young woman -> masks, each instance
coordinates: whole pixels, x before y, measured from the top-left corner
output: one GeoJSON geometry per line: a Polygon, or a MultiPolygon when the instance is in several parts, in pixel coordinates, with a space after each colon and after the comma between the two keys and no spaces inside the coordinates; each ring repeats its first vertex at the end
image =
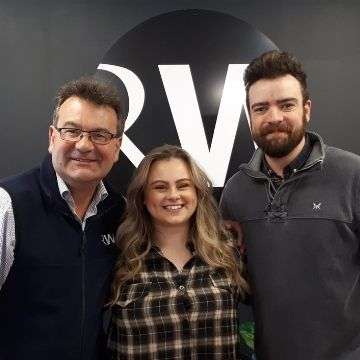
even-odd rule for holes
{"type": "Polygon", "coordinates": [[[247,284],[241,275],[242,264],[228,234],[221,224],[217,207],[212,195],[211,183],[206,175],[184,150],[175,146],[165,145],[151,151],[141,162],[128,189],[126,218],[118,229],[117,240],[121,255],[118,261],[112,288],[112,315],[108,345],[114,359],[207,359],[238,359],[236,350],[238,338],[237,319],[237,302],[247,289],[247,284]]]}

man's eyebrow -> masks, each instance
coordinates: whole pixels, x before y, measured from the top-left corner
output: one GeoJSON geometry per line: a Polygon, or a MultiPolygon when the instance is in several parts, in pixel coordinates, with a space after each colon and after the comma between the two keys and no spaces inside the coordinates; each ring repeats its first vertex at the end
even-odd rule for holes
{"type": "Polygon", "coordinates": [[[289,98],[288,98],[277,100],[277,103],[281,104],[284,103],[291,101],[298,102],[298,99],[296,98],[291,97],[289,98]]]}
{"type": "MultiPolygon", "coordinates": [[[[282,104],[291,101],[298,102],[298,99],[293,97],[291,97],[282,99],[276,101],[278,104],[282,104]]],[[[263,102],[258,102],[251,105],[251,109],[252,109],[258,106],[265,106],[269,104],[269,102],[265,102],[267,101],[263,102]]]]}
{"type": "MultiPolygon", "coordinates": [[[[68,126],[76,128],[81,129],[81,127],[78,123],[71,121],[65,121],[65,122],[62,127],[68,127],[68,126]]],[[[95,128],[91,130],[88,131],[102,131],[111,132],[108,129],[100,127],[96,127],[98,128],[95,128]]]]}
{"type": "Polygon", "coordinates": [[[255,107],[260,106],[264,106],[270,104],[267,102],[259,102],[255,103],[251,105],[251,109],[253,109],[255,107]]]}
{"type": "Polygon", "coordinates": [[[79,128],[79,124],[75,123],[77,122],[69,121],[65,121],[65,122],[62,127],[66,127],[70,126],[74,127],[79,128]]]}

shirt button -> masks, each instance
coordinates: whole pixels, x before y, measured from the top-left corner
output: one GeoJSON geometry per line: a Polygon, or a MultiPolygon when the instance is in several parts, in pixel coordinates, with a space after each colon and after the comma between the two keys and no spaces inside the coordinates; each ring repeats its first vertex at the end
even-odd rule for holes
{"type": "Polygon", "coordinates": [[[179,288],[180,291],[183,292],[185,291],[185,287],[182,285],[180,285],[179,288]]]}

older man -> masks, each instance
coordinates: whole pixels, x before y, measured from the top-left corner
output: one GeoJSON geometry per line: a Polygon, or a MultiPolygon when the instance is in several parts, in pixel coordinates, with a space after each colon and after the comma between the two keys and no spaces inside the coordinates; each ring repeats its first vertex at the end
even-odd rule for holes
{"type": "Polygon", "coordinates": [[[118,159],[124,123],[121,113],[119,97],[114,87],[91,77],[84,77],[66,84],[59,91],[52,124],[49,130],[49,154],[39,167],[1,182],[0,197],[0,359],[75,360],[103,359],[101,334],[102,326],[102,310],[108,294],[109,277],[114,265],[115,255],[113,240],[123,209],[123,198],[115,193],[102,181],[118,159]]]}
{"type": "Polygon", "coordinates": [[[246,89],[248,111],[250,115],[252,136],[258,147],[249,163],[241,166],[240,171],[229,180],[223,192],[221,203],[224,218],[240,223],[243,231],[248,261],[248,270],[253,292],[256,327],[256,352],[259,360],[360,360],[360,274],[359,239],[360,211],[360,157],[353,154],[324,144],[320,136],[305,130],[310,118],[311,103],[307,89],[306,76],[300,64],[295,58],[284,52],[273,51],[264,54],[250,63],[244,77],[246,89]]]}

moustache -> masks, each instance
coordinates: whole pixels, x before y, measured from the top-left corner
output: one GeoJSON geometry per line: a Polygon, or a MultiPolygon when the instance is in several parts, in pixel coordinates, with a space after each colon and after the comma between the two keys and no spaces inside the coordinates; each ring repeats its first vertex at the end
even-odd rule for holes
{"type": "Polygon", "coordinates": [[[291,127],[285,122],[281,122],[279,123],[269,123],[265,124],[260,133],[261,136],[265,136],[272,133],[277,132],[284,132],[290,134],[291,132],[291,127]]]}

